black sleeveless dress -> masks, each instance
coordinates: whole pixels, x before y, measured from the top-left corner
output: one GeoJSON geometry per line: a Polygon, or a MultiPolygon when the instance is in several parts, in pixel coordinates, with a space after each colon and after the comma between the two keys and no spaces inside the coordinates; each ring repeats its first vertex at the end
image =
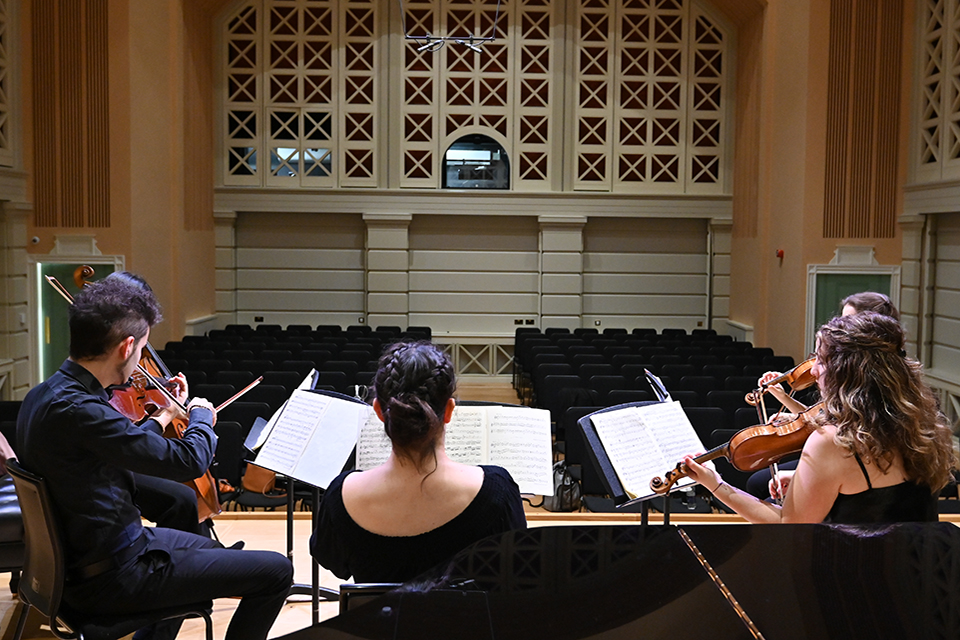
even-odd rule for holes
{"type": "Polygon", "coordinates": [[[939,520],[937,506],[938,495],[931,492],[929,487],[908,481],[882,488],[873,488],[864,465],[858,455],[853,454],[868,484],[868,490],[855,494],[839,494],[824,522],[836,524],[854,524],[887,523],[922,521],[935,521],[939,520]]]}

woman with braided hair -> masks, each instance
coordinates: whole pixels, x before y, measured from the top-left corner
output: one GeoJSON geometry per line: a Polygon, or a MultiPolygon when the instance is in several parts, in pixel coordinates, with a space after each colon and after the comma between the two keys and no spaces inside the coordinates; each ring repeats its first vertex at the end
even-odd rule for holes
{"type": "Polygon", "coordinates": [[[752,522],[827,522],[851,524],[938,520],[937,494],[948,483],[955,461],[950,430],[930,388],[923,382],[921,364],[905,356],[903,327],[892,317],[868,311],[832,319],[818,331],[813,369],[824,405],[815,430],[806,441],[797,468],[785,490],[785,498],[782,507],[759,500],[724,483],[718,474],[686,457],[691,477],[705,486],[719,499],[752,522]]]}
{"type": "Polygon", "coordinates": [[[359,582],[404,582],[447,560],[463,548],[487,536],[527,526],[518,487],[505,469],[495,466],[470,466],[451,461],[444,449],[445,425],[450,421],[454,408],[455,378],[451,362],[441,349],[427,341],[391,345],[381,358],[374,381],[375,395],[373,406],[392,443],[392,453],[383,465],[363,472],[347,472],[337,477],[328,487],[319,508],[318,526],[310,541],[311,554],[342,580],[350,577],[359,582]]]}

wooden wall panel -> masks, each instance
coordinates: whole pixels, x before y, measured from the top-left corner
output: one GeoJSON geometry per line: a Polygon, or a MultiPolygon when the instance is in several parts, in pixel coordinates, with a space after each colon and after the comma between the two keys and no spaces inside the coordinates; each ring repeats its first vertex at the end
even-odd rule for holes
{"type": "Polygon", "coordinates": [[[32,14],[33,27],[34,137],[34,157],[38,159],[36,166],[36,224],[40,227],[110,227],[109,188],[109,130],[108,119],[107,0],[52,0],[48,2],[34,2],[32,14]]]}
{"type": "Polygon", "coordinates": [[[823,235],[829,238],[889,238],[895,235],[899,147],[901,40],[903,12],[902,0],[835,0],[831,5],[829,83],[828,94],[823,235]]]}

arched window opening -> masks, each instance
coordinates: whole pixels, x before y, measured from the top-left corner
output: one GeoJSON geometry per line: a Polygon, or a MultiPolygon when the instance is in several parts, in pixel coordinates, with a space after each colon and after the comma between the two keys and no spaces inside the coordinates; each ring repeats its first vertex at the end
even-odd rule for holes
{"type": "Polygon", "coordinates": [[[507,153],[500,144],[488,136],[480,134],[470,134],[462,137],[450,145],[443,157],[443,188],[460,189],[498,189],[505,190],[510,188],[510,173],[507,153]]]}

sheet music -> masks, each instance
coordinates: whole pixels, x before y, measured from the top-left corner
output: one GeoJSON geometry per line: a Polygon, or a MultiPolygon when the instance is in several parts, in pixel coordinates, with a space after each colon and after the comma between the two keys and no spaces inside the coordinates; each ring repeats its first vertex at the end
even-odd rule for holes
{"type": "Polygon", "coordinates": [[[361,427],[357,448],[356,468],[362,470],[368,470],[386,462],[392,449],[392,444],[385,431],[384,425],[374,411],[370,411],[368,418],[361,427]]]}
{"type": "Polygon", "coordinates": [[[255,464],[318,487],[325,488],[334,477],[339,474],[357,442],[361,423],[366,421],[368,412],[373,410],[369,406],[341,400],[306,390],[299,389],[294,391],[277,419],[272,431],[257,456],[255,464]]]}
{"type": "Polygon", "coordinates": [[[506,407],[490,407],[488,463],[504,467],[517,483],[522,493],[545,495],[553,495],[552,446],[549,412],[541,409],[506,407]]]}
{"type": "Polygon", "coordinates": [[[638,415],[638,407],[632,407],[621,410],[598,413],[591,416],[591,420],[622,485],[629,496],[634,497],[651,493],[649,486],[650,479],[666,470],[666,462],[651,434],[644,427],[638,415]]]}
{"type": "Polygon", "coordinates": [[[488,459],[487,446],[487,426],[486,407],[455,406],[451,421],[446,425],[445,444],[446,453],[454,461],[470,465],[477,465],[486,463],[488,459]]]}
{"type": "MultiPolygon", "coordinates": [[[[254,445],[251,450],[256,451],[262,447],[271,433],[276,421],[286,407],[286,400],[283,405],[273,414],[261,431],[254,445]]],[[[310,389],[312,386],[312,380],[317,370],[313,369],[304,379],[297,387],[297,389],[310,389]]]]}
{"type": "MultiPolygon", "coordinates": [[[[641,421],[658,444],[661,452],[668,464],[668,468],[674,466],[686,455],[694,455],[702,453],[705,449],[678,401],[665,403],[659,403],[638,408],[641,421]]],[[[661,475],[668,469],[664,469],[654,475],[661,475]]]]}

